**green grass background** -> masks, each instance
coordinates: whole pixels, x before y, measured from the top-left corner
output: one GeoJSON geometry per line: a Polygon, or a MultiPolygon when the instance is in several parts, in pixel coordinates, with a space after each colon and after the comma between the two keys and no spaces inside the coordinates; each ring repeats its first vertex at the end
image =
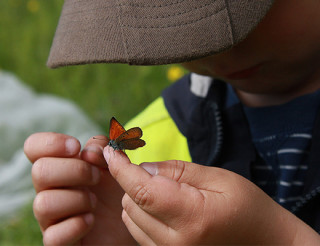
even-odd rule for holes
{"type": "MultiPolygon", "coordinates": [[[[167,73],[171,66],[145,67],[139,67],[117,64],[100,64],[70,67],[51,70],[46,67],[46,61],[63,2],[63,0],[0,0],[0,70],[10,71],[16,75],[24,82],[40,93],[48,93],[69,99],[77,104],[87,115],[104,128],[108,129],[108,122],[111,116],[116,116],[119,121],[124,123],[134,116],[159,95],[162,89],[170,84],[167,73]]],[[[0,225],[0,245],[42,245],[42,240],[38,225],[33,217],[31,204],[23,209],[13,218],[0,225]]]]}

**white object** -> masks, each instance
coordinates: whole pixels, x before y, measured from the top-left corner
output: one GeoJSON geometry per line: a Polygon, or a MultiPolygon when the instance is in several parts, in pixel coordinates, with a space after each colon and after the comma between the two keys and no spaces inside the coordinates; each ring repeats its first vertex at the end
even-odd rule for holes
{"type": "Polygon", "coordinates": [[[30,88],[23,84],[13,75],[7,72],[0,71],[0,222],[6,217],[12,215],[21,207],[32,200],[35,194],[33,190],[31,176],[31,164],[24,154],[23,149],[23,145],[26,138],[34,132],[50,131],[63,133],[77,137],[83,145],[92,136],[103,133],[100,128],[94,123],[74,104],[64,99],[48,95],[40,95],[33,92],[30,88]]]}

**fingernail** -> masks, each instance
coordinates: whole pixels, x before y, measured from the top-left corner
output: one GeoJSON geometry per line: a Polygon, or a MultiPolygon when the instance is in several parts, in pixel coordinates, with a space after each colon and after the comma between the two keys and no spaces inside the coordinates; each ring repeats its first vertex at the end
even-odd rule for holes
{"type": "Polygon", "coordinates": [[[78,154],[77,153],[79,145],[78,141],[76,139],[72,138],[68,138],[65,142],[65,149],[67,153],[67,154],[72,155],[78,154]]]}
{"type": "Polygon", "coordinates": [[[158,167],[156,163],[142,163],[140,166],[144,169],[150,174],[153,176],[158,175],[158,167]]]}
{"type": "Polygon", "coordinates": [[[83,217],[85,221],[87,224],[87,225],[91,226],[92,225],[94,221],[94,217],[93,214],[89,213],[87,215],[86,213],[83,217]]]}
{"type": "Polygon", "coordinates": [[[92,209],[93,208],[95,208],[97,203],[97,198],[95,194],[91,192],[89,192],[89,196],[92,209]]]}
{"type": "Polygon", "coordinates": [[[106,159],[107,164],[109,164],[110,156],[110,150],[109,146],[106,146],[104,149],[103,153],[104,155],[105,161],[106,159]]]}
{"type": "Polygon", "coordinates": [[[99,168],[98,168],[94,166],[91,167],[92,177],[93,183],[96,184],[99,182],[100,178],[100,172],[99,168]]]}

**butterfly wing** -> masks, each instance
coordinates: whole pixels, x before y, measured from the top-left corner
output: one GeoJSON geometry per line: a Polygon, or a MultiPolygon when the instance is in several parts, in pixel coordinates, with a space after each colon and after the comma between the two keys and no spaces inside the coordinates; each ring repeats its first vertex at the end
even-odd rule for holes
{"type": "Polygon", "coordinates": [[[133,150],[137,148],[142,147],[146,144],[144,140],[137,138],[133,139],[126,139],[118,143],[120,149],[122,149],[133,150]]]}
{"type": "Polygon", "coordinates": [[[109,137],[111,140],[115,140],[116,139],[122,134],[127,131],[125,129],[113,116],[110,121],[109,137]]]}
{"type": "Polygon", "coordinates": [[[119,136],[118,137],[116,140],[118,142],[119,142],[129,139],[137,139],[141,138],[143,133],[142,134],[142,130],[138,127],[136,127],[129,129],[130,130],[124,132],[119,136]]]}
{"type": "Polygon", "coordinates": [[[119,150],[125,150],[123,149],[133,150],[140,147],[144,146],[146,144],[144,140],[140,139],[142,136],[142,130],[138,127],[131,128],[127,132],[124,128],[113,116],[110,121],[109,139],[113,141],[108,142],[114,149],[119,150]]]}

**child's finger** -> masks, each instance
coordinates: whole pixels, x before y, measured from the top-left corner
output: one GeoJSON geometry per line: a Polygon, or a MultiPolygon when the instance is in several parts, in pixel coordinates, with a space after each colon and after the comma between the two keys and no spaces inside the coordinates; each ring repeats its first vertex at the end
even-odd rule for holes
{"type": "Polygon", "coordinates": [[[154,176],[162,176],[167,177],[180,183],[185,183],[195,187],[203,190],[212,189],[213,180],[214,182],[215,192],[221,192],[220,188],[223,187],[224,183],[230,181],[232,177],[231,172],[220,168],[203,166],[198,164],[187,162],[175,160],[168,160],[170,161],[156,162],[151,163],[149,162],[140,164],[140,167],[144,168],[147,172],[154,176]]]}
{"type": "Polygon", "coordinates": [[[146,212],[142,209],[126,194],[125,194],[122,201],[123,208],[123,212],[122,217],[125,224],[128,229],[132,235],[137,241],[143,245],[152,245],[158,243],[156,242],[161,242],[162,239],[167,236],[170,230],[173,235],[174,231],[160,220],[159,220],[146,212]],[[150,244],[144,243],[150,241],[150,244]]]}
{"type": "Polygon", "coordinates": [[[100,169],[81,160],[72,158],[51,158],[41,158],[36,161],[32,167],[32,177],[34,186],[36,191],[38,192],[45,189],[49,189],[62,187],[85,186],[90,186],[94,185],[98,183],[100,179],[100,169]]]}
{"type": "Polygon", "coordinates": [[[81,153],[81,158],[86,161],[95,165],[105,168],[107,167],[106,162],[103,156],[103,148],[107,145],[108,141],[109,141],[107,137],[102,135],[100,135],[89,139],[81,153]]]}
{"type": "Polygon", "coordinates": [[[156,245],[147,234],[143,231],[134,223],[125,210],[123,210],[122,215],[122,219],[128,230],[134,239],[141,245],[148,245],[153,246],[151,245],[156,245]]]}
{"type": "Polygon", "coordinates": [[[40,225],[43,230],[52,225],[56,223],[62,219],[81,214],[87,213],[93,211],[96,206],[97,200],[94,194],[89,191],[85,190],[46,190],[38,193],[34,201],[33,206],[34,214],[40,225]]]}
{"type": "Polygon", "coordinates": [[[42,132],[40,133],[36,133],[32,135],[27,138],[24,144],[24,150],[26,155],[32,163],[38,159],[42,157],[71,157],[76,156],[79,152],[81,147],[79,142],[76,138],[66,135],[58,133],[48,132],[42,132]]]}
{"type": "Polygon", "coordinates": [[[93,225],[94,221],[94,216],[90,213],[72,217],[62,221],[47,228],[43,233],[43,241],[44,245],[70,245],[74,244],[87,234],[87,233],[93,225]]]}

